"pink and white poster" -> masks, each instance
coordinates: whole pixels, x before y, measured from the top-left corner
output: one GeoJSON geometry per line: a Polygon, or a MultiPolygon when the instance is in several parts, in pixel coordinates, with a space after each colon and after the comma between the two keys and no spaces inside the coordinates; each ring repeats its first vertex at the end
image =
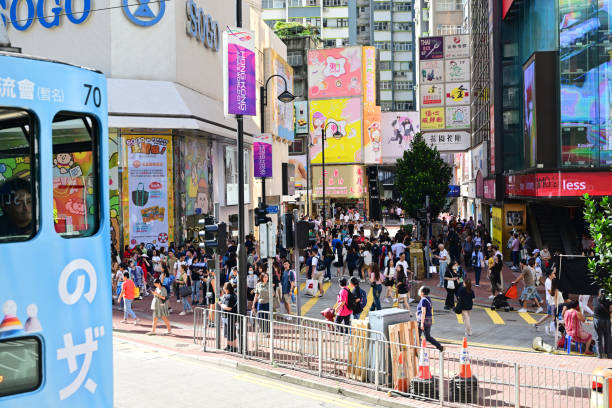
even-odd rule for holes
{"type": "Polygon", "coordinates": [[[420,120],[418,112],[383,112],[381,116],[382,140],[382,163],[395,163],[397,159],[403,156],[403,152],[409,149],[413,138],[420,130],[420,120]]]}

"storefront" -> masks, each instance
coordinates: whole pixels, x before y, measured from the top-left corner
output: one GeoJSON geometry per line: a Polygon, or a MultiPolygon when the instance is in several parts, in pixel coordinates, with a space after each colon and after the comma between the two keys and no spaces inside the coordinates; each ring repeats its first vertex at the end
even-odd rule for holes
{"type": "MultiPolygon", "coordinates": [[[[117,247],[144,242],[149,245],[165,246],[174,241],[181,242],[187,237],[188,220],[211,214],[234,230],[238,229],[238,176],[235,117],[224,115],[221,40],[222,29],[235,24],[235,10],[233,4],[184,0],[178,3],[136,3],[104,12],[90,12],[91,4],[85,1],[85,12],[77,17],[57,15],[57,25],[35,19],[22,26],[9,27],[9,35],[14,46],[21,47],[24,53],[41,56],[98,69],[107,75],[108,95],[102,96],[108,104],[110,155],[110,207],[113,244],[117,247]]],[[[286,48],[258,16],[258,10],[245,4],[243,8],[244,20],[255,35],[256,48],[262,52],[266,48],[274,48],[281,58],[286,58],[286,48]]],[[[253,200],[251,145],[253,135],[259,132],[259,116],[244,116],[245,144],[245,211],[249,216],[253,200]]],[[[263,60],[257,59],[257,81],[261,84],[263,75],[263,60]]],[[[252,231],[251,216],[245,222],[246,232],[252,231]]]]}
{"type": "MultiPolygon", "coordinates": [[[[364,166],[356,165],[325,165],[325,204],[329,218],[332,213],[332,208],[341,208],[346,211],[348,209],[357,209],[362,216],[366,213],[366,179],[364,166]]],[[[315,214],[321,214],[323,210],[323,189],[322,166],[313,166],[313,203],[315,214]]]]}

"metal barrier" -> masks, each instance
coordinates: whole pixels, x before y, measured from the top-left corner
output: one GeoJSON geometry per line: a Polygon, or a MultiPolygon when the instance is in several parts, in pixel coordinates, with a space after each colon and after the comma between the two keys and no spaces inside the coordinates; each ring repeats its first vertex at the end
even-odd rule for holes
{"type": "Polygon", "coordinates": [[[608,381],[601,376],[575,371],[465,356],[452,352],[440,352],[436,349],[427,348],[429,370],[432,379],[414,378],[402,387],[397,374],[391,369],[400,354],[416,363],[423,348],[388,341],[381,332],[346,326],[315,319],[275,314],[271,322],[269,313],[262,312],[253,317],[199,308],[194,309],[194,342],[202,345],[204,351],[223,350],[244,357],[344,382],[358,384],[380,390],[390,391],[408,397],[435,402],[441,406],[458,407],[543,407],[610,408],[608,381]],[[472,373],[466,372],[466,357],[472,373]]]}

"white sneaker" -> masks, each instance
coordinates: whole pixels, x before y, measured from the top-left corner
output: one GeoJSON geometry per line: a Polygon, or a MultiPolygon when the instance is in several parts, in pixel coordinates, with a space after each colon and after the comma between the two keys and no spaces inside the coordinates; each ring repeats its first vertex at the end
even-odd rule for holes
{"type": "Polygon", "coordinates": [[[386,298],[382,301],[385,303],[389,303],[391,301],[387,298],[386,298]]]}
{"type": "Polygon", "coordinates": [[[545,327],[545,331],[546,335],[550,335],[550,330],[549,325],[546,325],[545,327]]]}
{"type": "Polygon", "coordinates": [[[409,298],[408,303],[412,303],[416,300],[414,298],[409,298]]]}
{"type": "Polygon", "coordinates": [[[522,308],[518,310],[518,313],[525,313],[528,311],[524,308],[522,308]]]}
{"type": "Polygon", "coordinates": [[[183,311],[178,314],[181,316],[185,316],[186,315],[185,311],[183,311]]]}
{"type": "Polygon", "coordinates": [[[543,309],[542,307],[538,307],[538,309],[534,312],[536,313],[540,313],[544,310],[543,309]]]}
{"type": "Polygon", "coordinates": [[[120,323],[127,323],[127,320],[123,319],[125,320],[121,320],[120,323]]]}
{"type": "Polygon", "coordinates": [[[488,298],[492,300],[492,298],[493,300],[495,296],[494,295],[490,295],[488,298]]]}

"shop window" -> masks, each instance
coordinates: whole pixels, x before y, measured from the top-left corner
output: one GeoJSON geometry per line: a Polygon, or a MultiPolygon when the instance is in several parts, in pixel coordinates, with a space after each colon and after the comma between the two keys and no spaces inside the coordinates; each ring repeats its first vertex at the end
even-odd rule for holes
{"type": "Polygon", "coordinates": [[[55,231],[63,237],[67,238],[91,236],[98,230],[99,221],[98,162],[98,153],[97,144],[99,128],[95,120],[89,115],[61,112],[54,117],[52,128],[53,154],[53,212],[55,231]]]}
{"type": "Polygon", "coordinates": [[[9,108],[0,108],[0,242],[11,242],[28,240],[35,235],[38,225],[37,196],[37,182],[35,165],[37,158],[35,119],[34,115],[24,110],[9,108]]]}

